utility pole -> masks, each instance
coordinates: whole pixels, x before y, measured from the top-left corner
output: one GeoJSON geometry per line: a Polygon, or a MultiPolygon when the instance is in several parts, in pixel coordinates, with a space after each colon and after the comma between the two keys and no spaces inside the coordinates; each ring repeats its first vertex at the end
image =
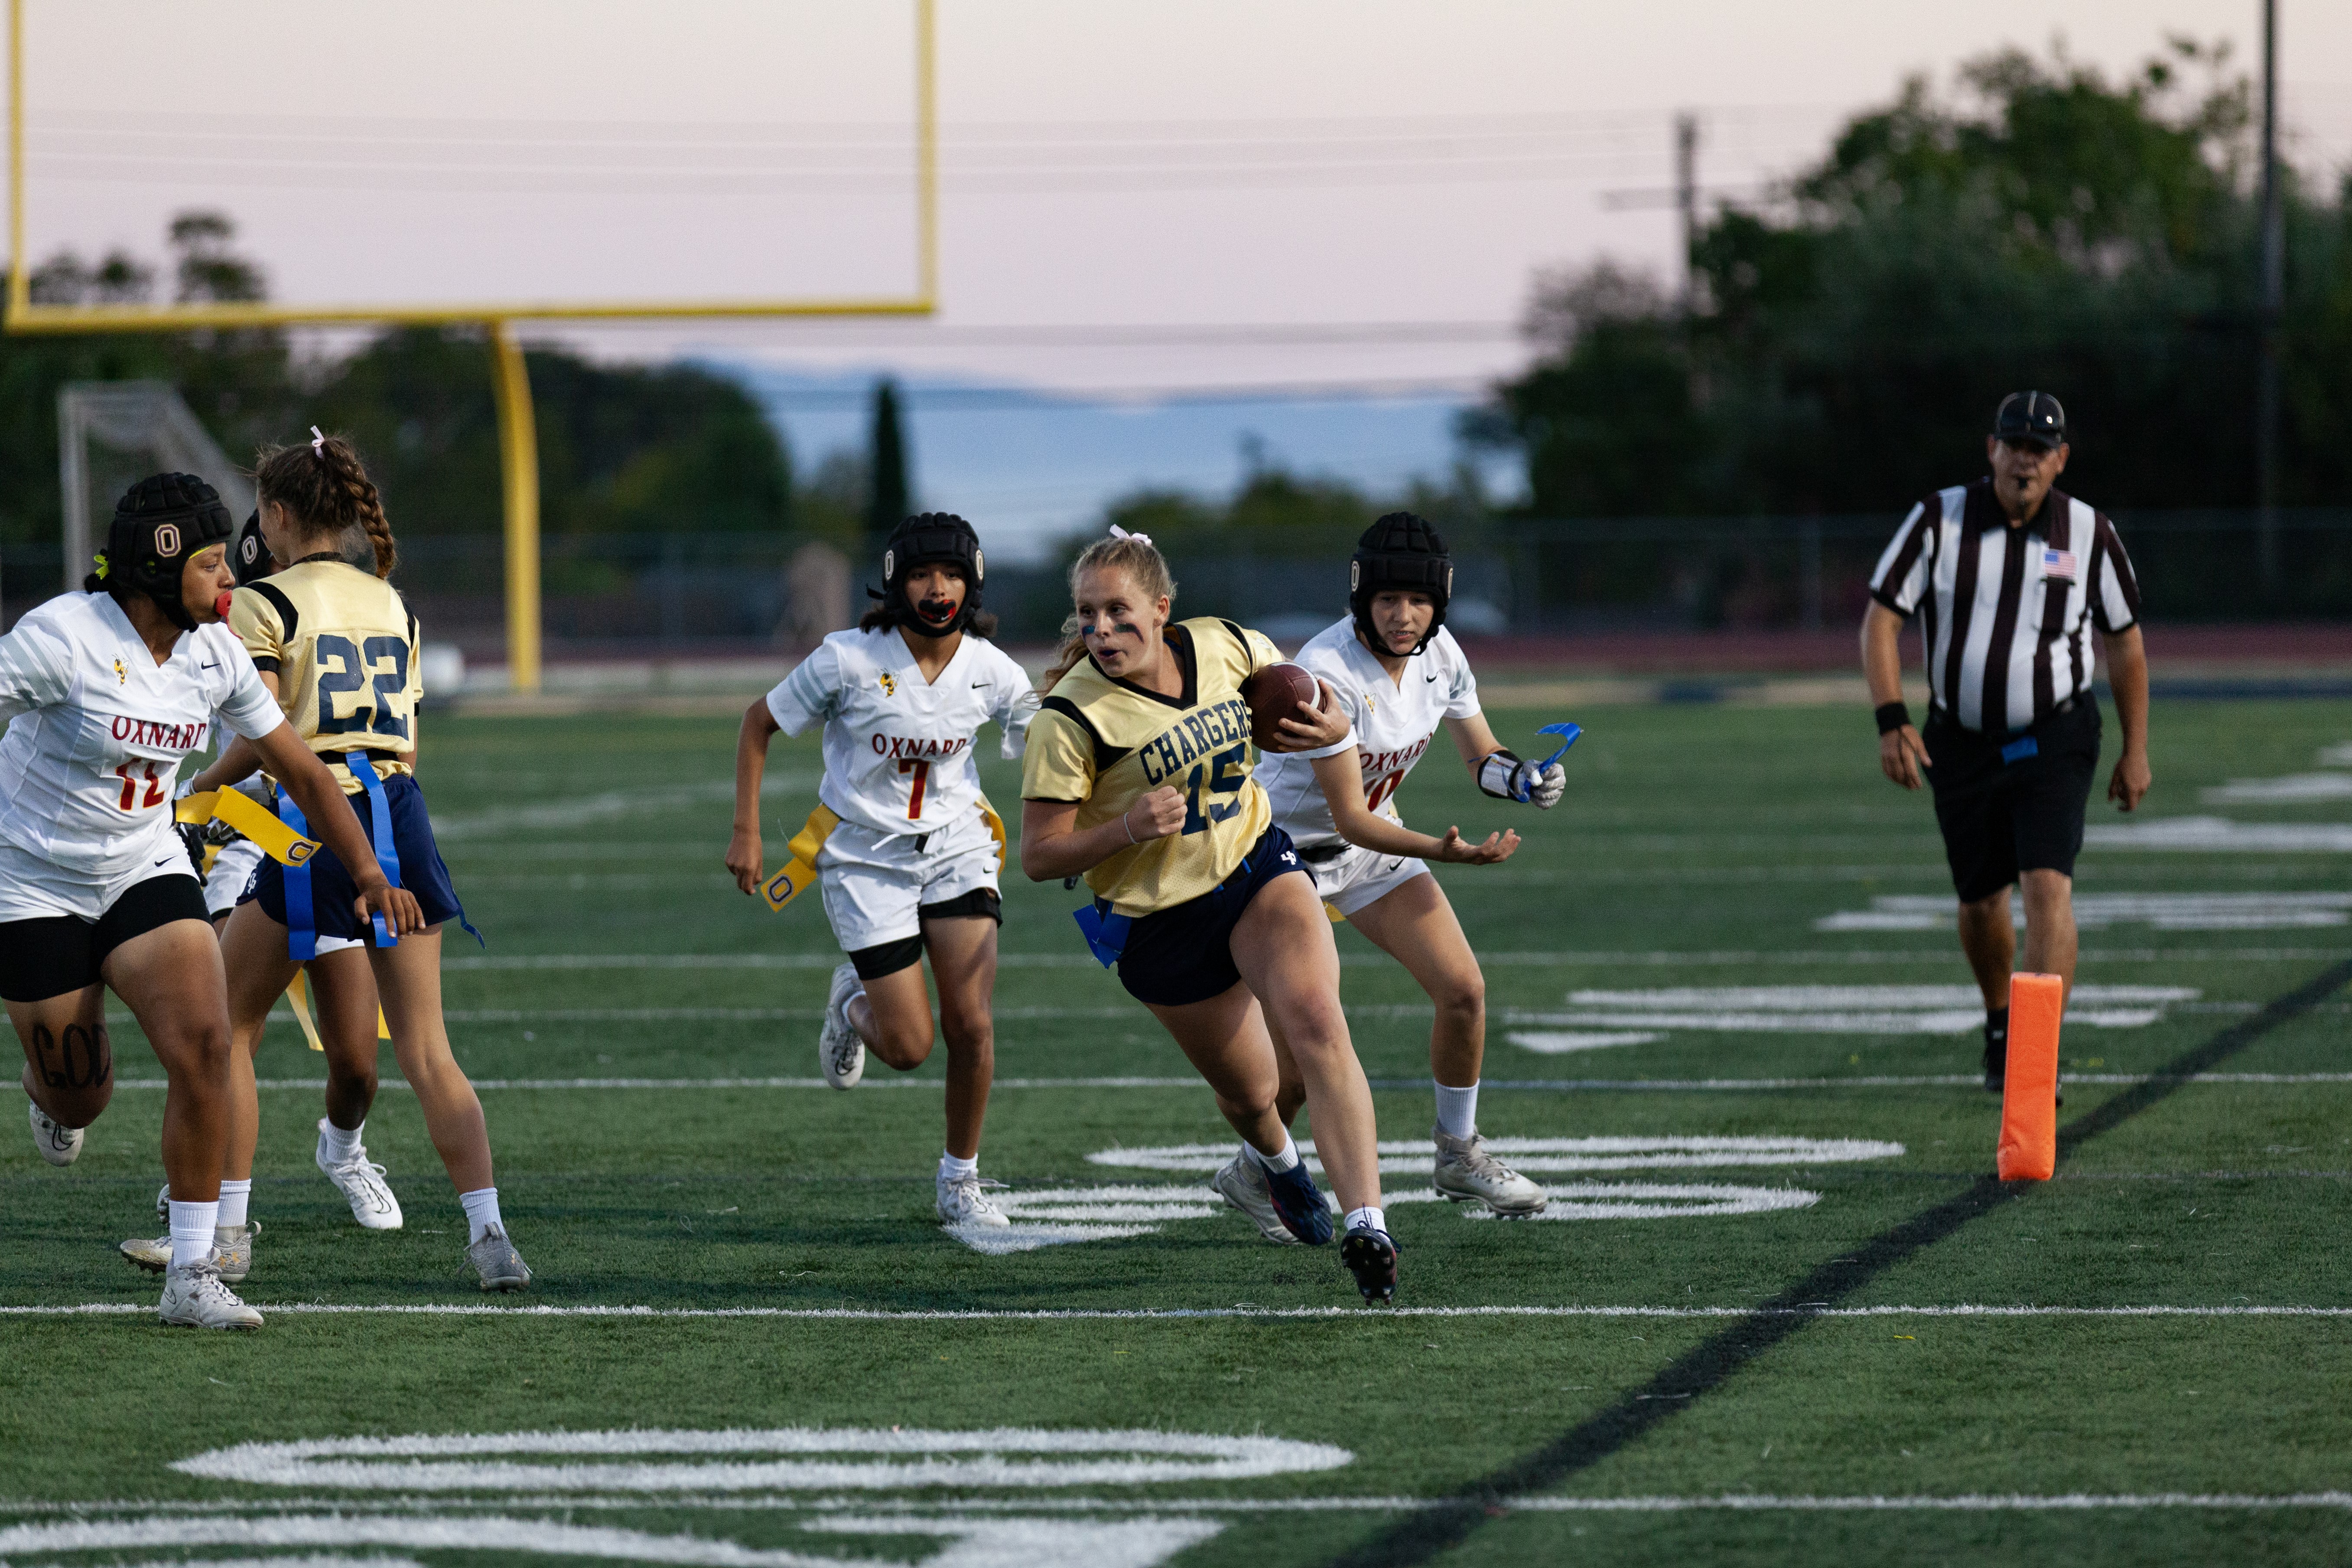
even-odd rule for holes
{"type": "Polygon", "coordinates": [[[2261,265],[2262,278],[2259,337],[2256,451],[2258,507],[2258,564],[2264,593],[2275,595],[2281,582],[2277,513],[2281,405],[2280,332],[2284,303],[2284,215],[2276,141],[2278,100],[2276,0],[2263,0],[2263,56],[2261,265]]]}
{"type": "Polygon", "coordinates": [[[1697,191],[1696,157],[1699,135],[1698,123],[1696,114],[1683,110],[1675,119],[1675,203],[1680,220],[1683,262],[1681,308],[1686,319],[1696,310],[1695,249],[1697,223],[1697,191]]]}

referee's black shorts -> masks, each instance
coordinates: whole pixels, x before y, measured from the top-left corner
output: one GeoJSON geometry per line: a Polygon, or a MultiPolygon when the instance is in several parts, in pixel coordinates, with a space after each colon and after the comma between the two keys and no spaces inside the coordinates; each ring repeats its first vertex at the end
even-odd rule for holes
{"type": "Polygon", "coordinates": [[[1993,736],[1959,728],[1940,709],[1932,710],[1922,737],[1933,764],[1927,771],[1956,892],[1963,903],[1982,900],[2014,883],[2022,870],[2052,869],[2071,877],[2084,838],[2084,815],[2100,752],[2101,720],[2095,699],[2086,692],[2021,732],[1993,736]]]}

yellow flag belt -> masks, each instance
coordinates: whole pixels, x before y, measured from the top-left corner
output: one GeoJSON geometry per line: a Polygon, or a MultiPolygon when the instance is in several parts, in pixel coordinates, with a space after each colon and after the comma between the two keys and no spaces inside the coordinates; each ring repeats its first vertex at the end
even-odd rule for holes
{"type": "MultiPolygon", "coordinates": [[[[842,819],[829,808],[820,803],[788,845],[786,865],[761,883],[761,892],[771,909],[779,912],[817,879],[815,864],[828,837],[842,819]]],[[[983,798],[979,807],[998,847],[1001,867],[1009,854],[1007,835],[1001,818],[983,798]]]]}
{"type": "Polygon", "coordinates": [[[290,867],[305,864],[320,847],[319,843],[296,833],[271,812],[237,790],[225,789],[191,795],[179,800],[173,811],[177,823],[197,825],[221,820],[257,846],[272,858],[290,867]]]}

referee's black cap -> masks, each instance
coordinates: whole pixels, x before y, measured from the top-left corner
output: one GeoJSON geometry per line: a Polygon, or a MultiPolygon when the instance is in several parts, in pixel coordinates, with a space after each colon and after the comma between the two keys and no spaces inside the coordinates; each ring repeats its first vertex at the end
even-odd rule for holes
{"type": "Polygon", "coordinates": [[[2036,390],[2009,394],[2000,403],[1996,413],[1992,435],[2002,441],[2026,441],[2052,449],[2066,441],[2066,417],[2062,405],[2054,395],[2036,390]]]}

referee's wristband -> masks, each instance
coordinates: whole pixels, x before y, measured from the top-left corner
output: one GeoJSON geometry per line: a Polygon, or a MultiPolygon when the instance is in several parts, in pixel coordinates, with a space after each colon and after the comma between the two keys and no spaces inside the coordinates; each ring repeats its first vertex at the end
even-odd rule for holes
{"type": "Polygon", "coordinates": [[[1883,735],[1909,726],[1912,722],[1906,704],[1900,700],[1877,706],[1874,712],[1878,732],[1883,735]]]}

